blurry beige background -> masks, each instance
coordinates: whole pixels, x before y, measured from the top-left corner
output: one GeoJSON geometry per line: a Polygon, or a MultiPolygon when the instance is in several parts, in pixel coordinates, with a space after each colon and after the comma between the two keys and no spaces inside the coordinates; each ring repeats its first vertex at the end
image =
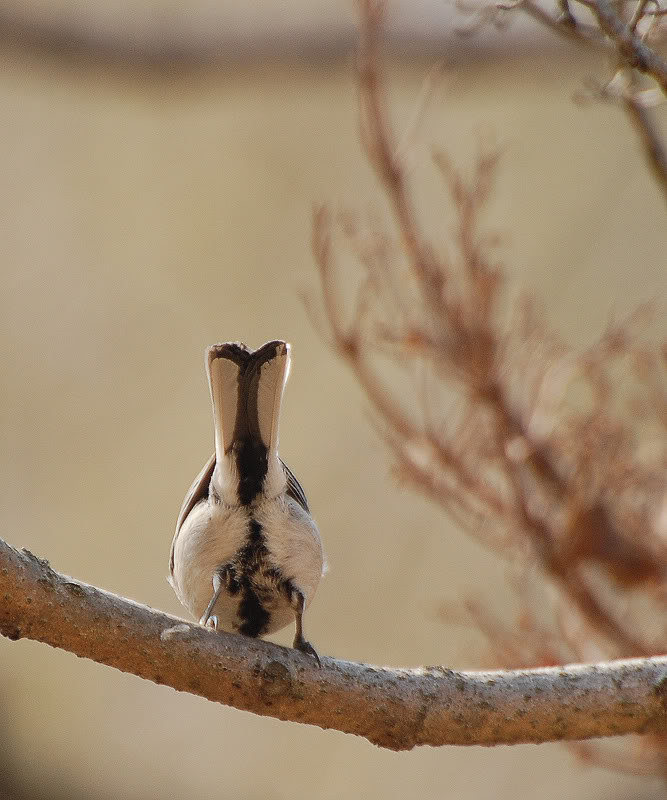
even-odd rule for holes
{"type": "MultiPolygon", "coordinates": [[[[174,614],[184,614],[165,579],[173,527],[185,491],[212,448],[211,418],[203,367],[203,347],[218,340],[241,339],[255,346],[274,336],[293,342],[293,365],[282,425],[282,454],[303,482],[323,533],[330,569],[307,616],[307,634],[322,654],[392,665],[440,664],[473,669],[482,643],[475,632],[447,626],[438,617],[439,607],[480,589],[503,607],[503,567],[457,531],[440,513],[392,482],[386,455],[367,418],[365,400],[343,367],[329,354],[304,311],[300,292],[318,293],[309,247],[311,206],[319,200],[366,209],[383,203],[359,148],[352,54],[354,17],[350,4],[260,1],[251,4],[127,0],[111,9],[99,0],[6,3],[0,33],[0,239],[2,246],[0,311],[2,536],[47,558],[60,570],[174,614]],[[163,66],[124,61],[119,42],[155,52],[160,36],[189,48],[225,42],[212,62],[196,58],[163,66]]],[[[256,717],[156,686],[35,643],[0,640],[0,705],[4,721],[2,769],[28,797],[155,798],[545,798],[646,798],[662,796],[658,784],[580,766],[561,746],[423,750],[395,755],[341,734],[256,717]]],[[[407,121],[437,49],[453,61],[423,120],[413,159],[426,171],[431,144],[443,145],[458,162],[471,158],[480,139],[491,136],[506,148],[490,222],[506,236],[502,253],[515,282],[536,289],[550,317],[575,340],[595,334],[613,312],[667,292],[665,213],[625,118],[613,107],[573,105],[572,94],[603,65],[549,50],[522,54],[516,30],[511,60],[500,43],[453,40],[454,13],[437,3],[400,7],[394,27],[404,55],[392,61],[392,96],[399,125],[407,121]]],[[[425,205],[449,227],[441,195],[427,183],[425,205]]],[[[291,629],[276,638],[289,643],[291,629]]]]}

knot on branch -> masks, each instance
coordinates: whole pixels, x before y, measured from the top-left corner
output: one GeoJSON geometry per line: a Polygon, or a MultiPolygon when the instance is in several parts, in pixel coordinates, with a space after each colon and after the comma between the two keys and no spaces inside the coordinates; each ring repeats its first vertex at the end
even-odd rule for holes
{"type": "Polygon", "coordinates": [[[13,623],[0,620],[0,635],[5,637],[12,641],[16,641],[20,639],[22,634],[21,633],[20,627],[13,623]]]}
{"type": "Polygon", "coordinates": [[[271,661],[260,671],[260,678],[261,684],[260,689],[263,696],[268,699],[292,694],[295,682],[295,676],[289,668],[284,663],[277,661],[271,661]]]}

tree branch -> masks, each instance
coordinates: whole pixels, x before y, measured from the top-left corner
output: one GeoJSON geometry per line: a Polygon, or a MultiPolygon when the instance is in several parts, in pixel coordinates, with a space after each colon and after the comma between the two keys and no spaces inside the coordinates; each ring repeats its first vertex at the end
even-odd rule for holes
{"type": "Polygon", "coordinates": [[[596,16],[601,29],[615,44],[618,51],[629,65],[641,72],[652,76],[666,95],[667,93],[667,62],[642,40],[632,26],[627,25],[617,14],[611,0],[596,0],[587,5],[596,16]]]}
{"type": "Polygon", "coordinates": [[[603,48],[608,47],[607,42],[596,27],[579,23],[569,10],[565,13],[561,10],[559,16],[555,17],[532,0],[509,0],[509,2],[496,2],[495,8],[500,11],[512,11],[518,8],[534,20],[554,33],[570,42],[587,48],[595,46],[603,48]]]}
{"type": "Polygon", "coordinates": [[[604,664],[492,672],[458,672],[441,667],[402,669],[371,666],[324,658],[321,670],[294,650],[240,636],[213,632],[57,573],[44,561],[25,550],[19,551],[0,540],[0,633],[12,640],[31,638],[161,684],[243,710],[363,736],[378,746],[401,751],[420,745],[483,745],[554,741],[666,730],[667,726],[667,658],[637,659],[604,664]]]}
{"type": "Polygon", "coordinates": [[[615,84],[621,71],[598,93],[602,98],[618,102],[624,109],[638,135],[647,163],[663,195],[667,198],[667,152],[657,125],[645,101],[648,92],[639,87],[638,72],[651,77],[660,88],[651,91],[659,92],[663,101],[667,91],[667,61],[647,41],[648,36],[638,33],[638,24],[648,17],[663,16],[667,11],[659,6],[649,12],[649,0],[639,0],[628,23],[619,12],[623,5],[611,0],[576,0],[577,4],[588,8],[597,20],[597,26],[582,24],[572,12],[567,0],[555,0],[561,13],[556,17],[532,0],[509,0],[496,2],[493,11],[510,11],[519,9],[548,29],[576,44],[593,49],[602,47],[626,67],[630,79],[620,92],[615,84]]]}
{"type": "Polygon", "coordinates": [[[647,163],[665,200],[667,201],[667,151],[658,131],[654,120],[649,111],[642,103],[636,92],[628,91],[622,95],[622,101],[627,115],[631,121],[636,131],[643,149],[647,163]]]}

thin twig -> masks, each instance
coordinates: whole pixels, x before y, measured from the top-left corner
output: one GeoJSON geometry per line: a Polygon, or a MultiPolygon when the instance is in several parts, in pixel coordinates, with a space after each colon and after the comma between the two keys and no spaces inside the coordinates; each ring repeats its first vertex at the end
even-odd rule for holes
{"type": "Polygon", "coordinates": [[[667,203],[667,150],[654,121],[651,112],[641,100],[634,91],[626,91],[621,98],[627,114],[633,125],[639,137],[648,165],[665,200],[667,203]]]}
{"type": "Polygon", "coordinates": [[[590,7],[597,18],[601,28],[614,42],[619,52],[629,66],[651,76],[661,88],[663,93],[667,94],[667,62],[642,40],[618,15],[612,0],[594,0],[590,7]]]}
{"type": "Polygon", "coordinates": [[[645,14],[646,8],[649,2],[653,2],[655,0],[639,0],[631,19],[630,20],[628,25],[629,29],[632,33],[635,33],[639,23],[645,14]]]}
{"type": "Polygon", "coordinates": [[[442,293],[442,272],[431,248],[425,244],[424,236],[419,228],[410,197],[405,190],[403,172],[392,130],[383,100],[379,53],[383,28],[384,4],[381,0],[358,0],[361,8],[359,56],[358,58],[362,116],[362,138],[369,158],[385,184],[395,217],[411,265],[424,291],[424,299],[427,305],[433,308],[439,307],[442,293]]]}
{"type": "Polygon", "coordinates": [[[588,48],[592,46],[602,47],[606,46],[604,38],[596,27],[578,22],[571,13],[567,16],[561,15],[556,19],[532,0],[511,0],[511,2],[497,2],[495,8],[506,11],[520,10],[537,22],[571,43],[588,48]]]}

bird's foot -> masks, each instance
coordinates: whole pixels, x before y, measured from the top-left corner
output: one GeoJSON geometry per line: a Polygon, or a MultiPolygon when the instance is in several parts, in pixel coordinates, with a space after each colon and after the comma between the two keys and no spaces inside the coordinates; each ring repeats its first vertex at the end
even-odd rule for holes
{"type": "Polygon", "coordinates": [[[303,653],[314,658],[317,664],[318,668],[321,668],[321,663],[318,654],[312,645],[302,637],[296,637],[293,644],[293,647],[303,653]]]}
{"type": "Polygon", "coordinates": [[[210,615],[208,616],[204,615],[199,619],[199,624],[214,631],[218,631],[218,619],[217,615],[210,615]]]}

